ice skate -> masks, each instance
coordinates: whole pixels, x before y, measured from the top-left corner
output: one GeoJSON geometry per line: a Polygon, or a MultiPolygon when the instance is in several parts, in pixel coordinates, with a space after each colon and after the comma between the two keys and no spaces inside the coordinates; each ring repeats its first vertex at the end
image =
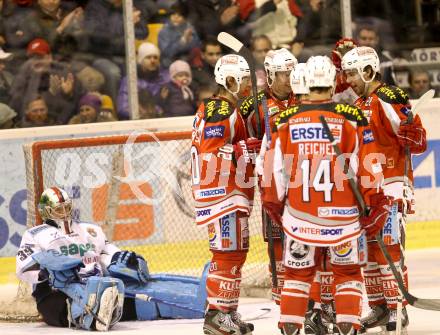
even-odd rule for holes
{"type": "Polygon", "coordinates": [[[336,315],[333,303],[328,303],[330,304],[321,304],[322,309],[321,314],[322,323],[324,326],[326,330],[326,334],[339,334],[339,330],[336,325],[336,315]]]}
{"type": "Polygon", "coordinates": [[[340,322],[342,323],[338,323],[337,326],[339,330],[340,334],[345,335],[357,335],[358,333],[358,332],[355,328],[354,330],[353,324],[346,322],[340,322]]]}
{"type": "Polygon", "coordinates": [[[241,319],[241,315],[236,311],[232,311],[228,314],[230,314],[232,321],[240,327],[240,329],[246,329],[246,332],[242,334],[250,334],[254,329],[254,325],[251,323],[246,322],[242,320],[241,319]]]}
{"type": "Polygon", "coordinates": [[[374,328],[379,326],[383,329],[387,324],[389,319],[389,313],[390,315],[388,308],[386,304],[380,304],[382,305],[378,305],[372,306],[371,311],[366,317],[361,319],[361,329],[360,333],[366,333],[367,329],[374,328]]]}
{"type": "Polygon", "coordinates": [[[203,328],[204,334],[215,335],[241,335],[246,334],[246,330],[244,327],[242,328],[233,321],[231,315],[217,310],[210,310],[206,313],[203,328]]]}
{"type": "Polygon", "coordinates": [[[321,310],[317,309],[308,310],[305,316],[304,326],[304,330],[305,334],[324,335],[326,335],[327,331],[327,327],[324,326],[321,316],[321,310]]]}
{"type": "Polygon", "coordinates": [[[284,323],[283,326],[283,334],[286,335],[298,335],[300,332],[300,330],[295,324],[291,323],[284,323]]]}
{"type": "MultiPolygon", "coordinates": [[[[393,309],[389,310],[389,320],[387,324],[386,325],[386,330],[385,334],[388,335],[394,335],[397,333],[396,332],[397,310],[393,309]]],[[[406,335],[407,333],[407,329],[409,322],[409,320],[407,312],[405,307],[403,307],[402,310],[402,328],[401,333],[402,335],[406,335]]]]}
{"type": "Polygon", "coordinates": [[[118,295],[118,291],[117,287],[108,287],[103,293],[101,297],[99,309],[97,316],[100,321],[96,320],[96,330],[101,331],[108,331],[110,327],[113,316],[113,312],[115,311],[117,304],[118,295]]]}

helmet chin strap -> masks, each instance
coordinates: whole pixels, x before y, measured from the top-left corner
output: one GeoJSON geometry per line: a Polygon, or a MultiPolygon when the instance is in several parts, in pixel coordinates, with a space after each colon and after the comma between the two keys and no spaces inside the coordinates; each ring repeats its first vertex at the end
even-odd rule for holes
{"type": "Polygon", "coordinates": [[[364,74],[364,72],[361,72],[359,68],[357,70],[359,75],[361,79],[364,83],[365,84],[363,92],[363,96],[367,97],[369,92],[370,84],[374,80],[376,72],[375,72],[370,80],[365,79],[364,74]]]}

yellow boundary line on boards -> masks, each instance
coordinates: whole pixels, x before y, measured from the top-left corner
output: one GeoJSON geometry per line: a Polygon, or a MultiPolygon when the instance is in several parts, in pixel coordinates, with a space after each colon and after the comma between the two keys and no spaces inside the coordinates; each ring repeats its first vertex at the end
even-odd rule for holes
{"type": "MultiPolygon", "coordinates": [[[[208,242],[204,240],[179,243],[172,243],[146,246],[124,247],[124,249],[132,250],[143,255],[147,261],[150,272],[154,273],[178,271],[184,269],[202,269],[204,264],[210,259],[210,253],[208,249],[208,242]]],[[[406,249],[410,250],[440,247],[440,221],[429,221],[427,222],[415,222],[407,225],[406,249]]],[[[266,246],[263,242],[261,236],[252,236],[250,241],[251,249],[248,255],[247,263],[267,263],[267,257],[266,246]]],[[[16,281],[15,272],[15,257],[5,257],[0,259],[0,284],[12,283],[16,281]]]]}

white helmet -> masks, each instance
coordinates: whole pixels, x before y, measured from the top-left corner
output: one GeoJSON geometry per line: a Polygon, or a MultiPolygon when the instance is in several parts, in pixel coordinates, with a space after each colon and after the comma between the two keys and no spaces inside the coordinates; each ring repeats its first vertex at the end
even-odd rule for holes
{"type": "Polygon", "coordinates": [[[72,210],[72,202],[68,195],[66,191],[60,188],[56,187],[52,187],[44,190],[41,196],[39,201],[38,208],[40,215],[43,220],[49,220],[53,221],[66,233],[70,233],[71,218],[72,210]]]}
{"type": "Polygon", "coordinates": [[[267,82],[270,88],[274,81],[276,72],[292,71],[298,62],[294,55],[291,52],[284,48],[276,50],[270,50],[267,54],[264,61],[264,67],[267,74],[267,82]]]}
{"type": "Polygon", "coordinates": [[[353,49],[348,52],[343,56],[341,64],[342,70],[357,70],[363,81],[367,83],[372,81],[374,79],[374,75],[371,80],[365,80],[363,73],[367,66],[371,66],[375,73],[380,72],[380,63],[379,58],[375,50],[370,47],[363,46],[361,47],[357,47],[353,49]]]}
{"type": "Polygon", "coordinates": [[[238,93],[240,87],[238,87],[236,92],[233,92],[228,89],[226,82],[226,77],[232,77],[237,81],[238,86],[241,84],[243,77],[250,76],[250,71],[249,66],[246,61],[242,56],[234,54],[229,54],[221,57],[216,63],[214,72],[215,78],[216,83],[222,86],[229,91],[234,94],[238,93]]]}
{"type": "Polygon", "coordinates": [[[307,60],[305,73],[306,85],[308,88],[317,87],[333,87],[335,84],[336,69],[329,57],[325,56],[312,56],[307,60]]]}
{"type": "Polygon", "coordinates": [[[290,75],[290,82],[291,88],[294,94],[308,94],[309,90],[307,86],[306,87],[305,77],[306,63],[298,63],[292,71],[290,75]]]}

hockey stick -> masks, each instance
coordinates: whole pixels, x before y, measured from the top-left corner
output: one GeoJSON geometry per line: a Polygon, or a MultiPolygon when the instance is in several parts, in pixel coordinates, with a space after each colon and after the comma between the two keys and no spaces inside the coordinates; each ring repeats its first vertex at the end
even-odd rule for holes
{"type": "MultiPolygon", "coordinates": [[[[220,32],[217,37],[217,41],[233,50],[243,57],[247,62],[249,66],[252,87],[253,103],[255,113],[257,130],[257,138],[261,138],[261,123],[258,106],[258,100],[257,83],[255,71],[255,66],[253,56],[250,50],[243,45],[244,44],[230,34],[225,32],[220,32]]],[[[270,265],[272,269],[272,286],[276,288],[278,287],[278,282],[276,270],[275,254],[273,240],[271,223],[263,208],[262,213],[263,224],[266,228],[268,240],[269,250],[270,265]]],[[[266,132],[269,129],[268,135],[270,135],[270,130],[268,116],[265,111],[264,119],[266,132]]],[[[267,105],[266,110],[267,112],[267,105]]]]}
{"type": "Polygon", "coordinates": [[[187,310],[198,313],[202,313],[200,317],[203,317],[204,313],[204,310],[194,308],[176,303],[171,302],[162,300],[163,299],[156,298],[149,295],[140,293],[136,293],[132,291],[125,291],[125,296],[129,298],[133,298],[138,299],[149,302],[153,302],[162,304],[179,308],[187,310]]]}
{"type": "MultiPolygon", "coordinates": [[[[375,237],[380,248],[390,267],[393,274],[396,279],[399,288],[405,298],[409,304],[417,308],[429,310],[440,311],[440,299],[426,299],[418,298],[410,294],[405,287],[403,280],[384,244],[384,243],[379,233],[375,237]]],[[[349,165],[348,180],[351,188],[360,207],[363,214],[366,214],[366,205],[356,183],[353,178],[354,174],[350,166],[349,165]]],[[[340,156],[342,153],[331,132],[325,117],[322,114],[319,118],[337,156],[340,156]]]]}

